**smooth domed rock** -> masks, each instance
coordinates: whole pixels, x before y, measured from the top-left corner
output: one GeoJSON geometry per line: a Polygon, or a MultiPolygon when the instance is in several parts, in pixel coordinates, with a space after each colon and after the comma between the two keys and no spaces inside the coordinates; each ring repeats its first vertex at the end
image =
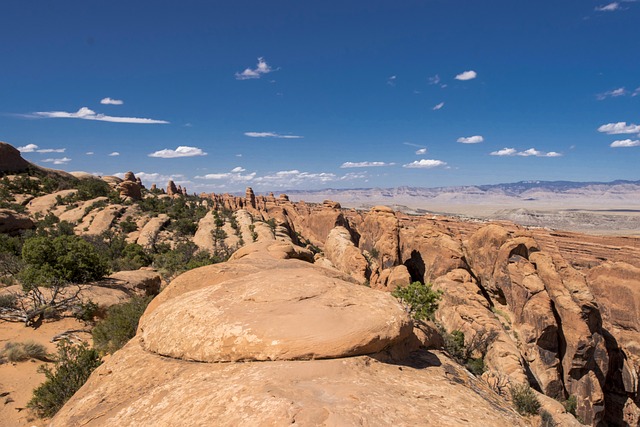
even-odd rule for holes
{"type": "Polygon", "coordinates": [[[257,360],[294,360],[344,357],[378,352],[395,342],[405,339],[411,332],[410,320],[401,305],[390,295],[339,280],[329,278],[320,271],[311,267],[261,272],[188,293],[168,301],[158,307],[141,321],[139,332],[146,350],[168,357],[206,362],[223,362],[257,360]]]}
{"type": "Polygon", "coordinates": [[[24,230],[35,228],[35,224],[30,218],[25,215],[18,213],[8,209],[0,209],[0,233],[4,233],[11,234],[24,230]]]}

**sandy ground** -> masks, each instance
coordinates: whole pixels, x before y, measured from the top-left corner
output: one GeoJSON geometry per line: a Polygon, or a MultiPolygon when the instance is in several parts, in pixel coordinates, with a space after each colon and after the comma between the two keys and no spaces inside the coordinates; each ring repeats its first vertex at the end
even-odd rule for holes
{"type": "MultiPolygon", "coordinates": [[[[37,419],[31,411],[26,408],[27,403],[31,398],[33,389],[40,385],[45,379],[44,375],[37,372],[38,367],[45,363],[37,360],[32,360],[23,362],[0,364],[0,405],[0,425],[5,427],[46,426],[46,421],[37,419]]],[[[73,329],[87,329],[83,323],[71,318],[64,318],[57,321],[44,323],[38,329],[28,328],[21,323],[0,321],[0,346],[2,350],[7,342],[17,342],[34,341],[45,346],[51,354],[56,354],[56,344],[51,342],[52,338],[59,333],[73,329]]]]}

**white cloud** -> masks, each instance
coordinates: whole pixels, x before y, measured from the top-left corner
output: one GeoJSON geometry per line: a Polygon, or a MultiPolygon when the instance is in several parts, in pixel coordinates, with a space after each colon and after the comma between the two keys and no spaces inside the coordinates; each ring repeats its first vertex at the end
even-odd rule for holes
{"type": "Polygon", "coordinates": [[[121,154],[118,152],[114,152],[116,151],[112,152],[109,154],[107,155],[109,156],[116,157],[114,156],[118,156],[121,154]]]}
{"type": "Polygon", "coordinates": [[[35,112],[25,116],[27,117],[36,118],[67,118],[89,120],[110,122],[119,123],[146,124],[168,124],[168,121],[145,118],[128,117],[108,116],[103,114],[99,114],[92,110],[86,107],[82,107],[77,112],[73,113],[61,111],[41,112],[35,112]]]}
{"type": "Polygon", "coordinates": [[[22,153],[29,153],[33,152],[42,153],[64,153],[66,150],[66,148],[50,149],[40,149],[38,145],[34,144],[28,144],[28,145],[21,147],[16,148],[22,153]]]}
{"type": "Polygon", "coordinates": [[[455,77],[456,80],[460,80],[464,81],[474,79],[477,77],[477,73],[473,70],[469,70],[459,74],[455,77]]]}
{"type": "Polygon", "coordinates": [[[66,157],[62,157],[64,158],[50,158],[42,160],[43,163],[52,163],[55,165],[62,165],[66,164],[72,160],[73,159],[66,157]]]}
{"type": "Polygon", "coordinates": [[[217,173],[207,174],[203,176],[196,176],[195,179],[214,180],[226,180],[233,183],[243,182],[247,182],[253,180],[257,174],[254,172],[244,175],[238,172],[233,172],[221,173],[217,173]]]}
{"type": "Polygon", "coordinates": [[[512,156],[516,154],[517,152],[518,151],[513,148],[503,148],[503,149],[496,151],[490,153],[490,155],[497,156],[512,156]]]}
{"type": "Polygon", "coordinates": [[[38,146],[34,144],[27,144],[26,146],[18,147],[17,149],[22,153],[26,153],[35,152],[38,148],[38,146]]]}
{"type": "Polygon", "coordinates": [[[539,151],[534,148],[530,148],[522,152],[517,153],[517,155],[526,157],[533,156],[541,156],[545,153],[543,153],[539,151]]]}
{"type": "Polygon", "coordinates": [[[36,150],[36,152],[41,153],[64,153],[66,150],[66,148],[61,148],[57,149],[40,149],[36,150]]]}
{"type": "Polygon", "coordinates": [[[421,148],[417,150],[416,150],[415,154],[418,155],[423,155],[427,153],[427,148],[421,148]]]}
{"type": "Polygon", "coordinates": [[[111,97],[106,97],[101,100],[100,103],[104,105],[122,105],[124,102],[121,100],[115,99],[109,98],[111,97]]]}
{"type": "Polygon", "coordinates": [[[617,140],[611,143],[610,147],[614,148],[633,147],[640,146],[640,140],[636,140],[626,139],[624,140],[617,140]]]}
{"type": "Polygon", "coordinates": [[[294,139],[298,139],[303,138],[302,136],[292,135],[285,135],[272,132],[245,132],[244,135],[247,136],[257,138],[273,138],[294,139]]]}
{"type": "Polygon", "coordinates": [[[465,137],[461,137],[457,139],[457,142],[467,144],[474,144],[483,142],[484,140],[483,136],[477,135],[473,135],[475,136],[465,137]]]}
{"type": "Polygon", "coordinates": [[[630,95],[633,97],[640,95],[640,87],[639,87],[634,90],[634,92],[630,95]]]}
{"type": "MultiPolygon", "coordinates": [[[[181,174],[175,174],[167,175],[155,172],[149,173],[142,171],[135,173],[136,177],[141,179],[144,185],[149,186],[149,184],[155,184],[161,187],[170,180],[172,180],[177,184],[181,185],[190,184],[194,184],[187,179],[185,175],[181,174]]],[[[124,172],[120,172],[112,175],[120,178],[124,178],[125,174],[124,172]]]]}
{"type": "Polygon", "coordinates": [[[246,68],[243,72],[239,73],[234,73],[237,80],[259,79],[263,74],[267,74],[277,70],[270,67],[262,57],[260,57],[256,66],[254,69],[250,68],[246,68]]]}
{"type": "Polygon", "coordinates": [[[243,168],[238,166],[238,167],[235,168],[230,171],[234,173],[244,172],[247,170],[243,168]]]}
{"type": "Polygon", "coordinates": [[[254,181],[264,185],[279,187],[290,187],[308,184],[321,184],[329,182],[338,181],[344,179],[347,175],[340,177],[332,173],[320,172],[321,173],[302,172],[298,170],[291,170],[287,171],[280,171],[273,174],[255,178],[254,181]]]}
{"type": "Polygon", "coordinates": [[[623,87],[604,92],[596,95],[597,100],[603,100],[609,97],[617,97],[624,96],[628,93],[624,87],[623,87]]]}
{"type": "Polygon", "coordinates": [[[543,152],[536,149],[532,148],[519,152],[513,148],[503,148],[503,149],[489,153],[493,156],[506,156],[539,157],[561,157],[562,154],[554,151],[548,152],[543,152]]]}
{"type": "Polygon", "coordinates": [[[617,2],[614,2],[601,6],[595,8],[596,11],[615,11],[620,9],[620,4],[617,2]]]}
{"type": "Polygon", "coordinates": [[[441,166],[445,166],[448,164],[445,162],[440,160],[428,159],[420,159],[422,160],[412,162],[408,164],[403,165],[404,168],[433,168],[441,166]]]}
{"type": "Polygon", "coordinates": [[[87,155],[94,155],[94,152],[90,151],[85,153],[87,155]]]}
{"type": "Polygon", "coordinates": [[[148,155],[149,157],[162,158],[176,158],[185,157],[204,156],[208,154],[201,149],[196,147],[182,146],[178,146],[175,150],[167,149],[160,150],[152,153],[148,155]]]}
{"type": "Polygon", "coordinates": [[[439,84],[441,80],[439,76],[439,75],[436,74],[435,76],[427,78],[430,85],[435,85],[439,84]]]}
{"type": "Polygon", "coordinates": [[[376,161],[372,162],[368,162],[367,161],[363,162],[346,162],[341,165],[340,168],[354,168],[373,167],[393,166],[396,163],[388,163],[376,161]]]}
{"type": "Polygon", "coordinates": [[[438,104],[433,107],[432,110],[439,110],[443,108],[445,104],[446,103],[442,102],[438,104]]]}
{"type": "Polygon", "coordinates": [[[640,133],[640,125],[632,124],[627,125],[627,122],[619,122],[615,123],[611,123],[600,126],[597,130],[600,132],[610,134],[629,134],[640,133]]]}
{"type": "Polygon", "coordinates": [[[391,75],[387,80],[387,84],[393,86],[395,86],[395,82],[397,78],[397,76],[395,75],[391,75]]]}

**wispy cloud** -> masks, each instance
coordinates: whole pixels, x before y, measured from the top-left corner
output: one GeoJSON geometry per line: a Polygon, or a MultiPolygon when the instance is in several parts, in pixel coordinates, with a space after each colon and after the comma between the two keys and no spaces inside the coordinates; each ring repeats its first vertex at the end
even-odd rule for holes
{"type": "MultiPolygon", "coordinates": [[[[181,185],[190,184],[194,184],[188,180],[186,176],[182,174],[173,174],[169,175],[155,172],[148,173],[148,172],[141,171],[134,174],[136,177],[141,179],[142,183],[146,185],[155,183],[161,187],[170,180],[172,180],[177,184],[181,185]]],[[[120,178],[124,178],[125,174],[124,172],[119,172],[112,175],[120,178]]]]}
{"type": "Polygon", "coordinates": [[[243,174],[239,172],[234,172],[235,169],[230,172],[222,173],[213,173],[195,177],[196,179],[213,180],[224,180],[233,183],[244,182],[248,182],[254,179],[257,173],[253,172],[248,174],[243,174]]]}
{"type": "Polygon", "coordinates": [[[247,170],[239,166],[231,170],[231,172],[235,173],[244,172],[247,170]]]}
{"type": "Polygon", "coordinates": [[[603,11],[607,12],[619,10],[621,8],[619,3],[617,2],[613,2],[608,4],[596,7],[595,10],[598,11],[602,12],[603,11]]]}
{"type": "Polygon", "coordinates": [[[599,100],[603,100],[610,97],[619,97],[627,95],[628,93],[624,87],[621,87],[616,89],[597,94],[596,97],[599,100]]]}
{"type": "Polygon", "coordinates": [[[52,163],[55,165],[63,165],[68,163],[73,159],[66,157],[62,157],[64,158],[50,158],[42,160],[41,162],[46,163],[52,163]]]}
{"type": "Polygon", "coordinates": [[[447,165],[447,163],[443,161],[439,160],[431,159],[420,159],[422,160],[412,162],[407,164],[403,165],[404,168],[433,168],[447,165]]]}
{"type": "Polygon", "coordinates": [[[84,153],[87,155],[94,155],[95,153],[91,151],[84,153]]]}
{"type": "Polygon", "coordinates": [[[263,74],[267,74],[278,70],[274,69],[267,64],[263,57],[260,57],[257,64],[255,68],[246,68],[244,71],[235,73],[235,78],[238,80],[259,79],[263,74]]]}
{"type": "Polygon", "coordinates": [[[423,155],[427,153],[427,148],[421,148],[417,150],[416,150],[415,154],[418,155],[423,155]]]}
{"type": "Polygon", "coordinates": [[[395,86],[396,85],[395,81],[396,83],[397,76],[395,75],[391,75],[387,80],[387,84],[391,86],[395,86]]]}
{"type": "Polygon", "coordinates": [[[456,75],[455,79],[464,81],[474,79],[477,77],[477,73],[472,70],[468,70],[470,71],[465,71],[457,75],[456,75]]]}
{"type": "Polygon", "coordinates": [[[175,149],[165,149],[161,150],[148,154],[149,157],[162,158],[168,159],[169,158],[194,157],[195,156],[205,156],[208,154],[201,149],[196,147],[183,146],[179,146],[175,149]]]}
{"type": "Polygon", "coordinates": [[[64,153],[66,150],[66,148],[48,149],[40,149],[38,145],[34,144],[26,144],[28,145],[22,147],[18,147],[18,150],[22,153],[29,153],[33,152],[42,153],[64,153]]]}
{"type": "Polygon", "coordinates": [[[461,137],[457,139],[457,142],[465,144],[474,144],[483,142],[484,140],[483,136],[479,135],[473,135],[475,136],[465,137],[461,137]]]}
{"type": "Polygon", "coordinates": [[[104,105],[123,105],[124,101],[123,100],[113,99],[109,97],[108,97],[101,99],[100,103],[104,105]]]}
{"type": "Polygon", "coordinates": [[[633,147],[640,146],[640,140],[636,140],[627,139],[623,140],[617,140],[611,143],[610,147],[614,148],[618,148],[633,147]]]}
{"type": "Polygon", "coordinates": [[[431,77],[428,78],[428,83],[431,85],[438,85],[441,81],[441,79],[439,75],[437,73],[435,76],[431,77]]]}
{"type": "Polygon", "coordinates": [[[23,116],[31,118],[66,118],[88,120],[101,121],[119,123],[146,124],[167,124],[170,122],[163,120],[159,120],[146,118],[128,117],[110,116],[98,113],[86,107],[82,107],[76,112],[53,111],[47,112],[35,112],[23,116]]]}
{"type": "Polygon", "coordinates": [[[436,105],[432,108],[432,110],[436,111],[434,110],[439,110],[443,108],[445,104],[445,102],[440,102],[440,103],[436,105]]]}
{"type": "Polygon", "coordinates": [[[517,152],[518,151],[513,148],[503,148],[503,149],[496,151],[490,153],[490,155],[495,156],[512,156],[516,154],[517,152]]]}
{"type": "Polygon", "coordinates": [[[489,153],[493,156],[511,156],[532,157],[530,156],[539,157],[560,157],[563,155],[561,153],[553,151],[547,152],[543,152],[536,149],[532,148],[522,151],[518,151],[513,148],[503,148],[503,149],[489,153]]]}
{"type": "Polygon", "coordinates": [[[121,154],[118,152],[114,152],[116,151],[112,152],[109,154],[107,155],[113,157],[118,156],[121,154]]]}
{"type": "Polygon", "coordinates": [[[255,138],[272,138],[295,139],[299,139],[304,137],[302,136],[284,134],[280,134],[272,132],[245,132],[244,135],[255,138]]]}
{"type": "Polygon", "coordinates": [[[636,133],[640,134],[640,125],[632,124],[628,124],[628,126],[626,122],[619,122],[615,123],[610,123],[600,126],[597,130],[602,133],[611,134],[632,134],[636,133]]]}
{"type": "Polygon", "coordinates": [[[640,87],[639,87],[635,89],[631,96],[634,97],[640,95],[640,87]]]}
{"type": "Polygon", "coordinates": [[[378,167],[391,166],[396,164],[394,163],[389,163],[376,161],[372,162],[364,161],[366,162],[346,162],[341,165],[340,168],[355,168],[374,167],[378,167]]]}

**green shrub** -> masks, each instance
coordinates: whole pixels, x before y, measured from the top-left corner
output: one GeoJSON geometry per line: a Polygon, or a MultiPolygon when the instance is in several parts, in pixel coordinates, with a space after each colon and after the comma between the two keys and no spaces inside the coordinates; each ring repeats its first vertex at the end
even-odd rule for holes
{"type": "Polygon", "coordinates": [[[91,300],[86,301],[88,302],[82,302],[74,308],[73,313],[74,317],[79,320],[86,322],[92,322],[99,312],[99,305],[91,300]]]}
{"type": "Polygon", "coordinates": [[[0,308],[14,308],[16,305],[17,301],[17,297],[15,294],[7,293],[8,294],[4,294],[0,295],[0,308]]]}
{"type": "Polygon", "coordinates": [[[133,221],[131,217],[127,217],[127,218],[119,222],[119,225],[122,231],[127,234],[135,231],[139,228],[138,227],[135,221],[133,221]]]}
{"type": "Polygon", "coordinates": [[[477,376],[481,376],[485,371],[486,370],[484,362],[484,360],[481,356],[476,358],[470,358],[465,365],[466,368],[473,374],[477,376]]]}
{"type": "Polygon", "coordinates": [[[125,345],[129,340],[135,336],[140,318],[144,312],[152,297],[135,297],[128,302],[110,307],[107,312],[105,319],[99,322],[92,331],[95,348],[102,353],[113,353],[125,345]]]}
{"type": "Polygon", "coordinates": [[[434,313],[438,307],[438,302],[443,292],[432,290],[431,284],[423,284],[419,282],[414,282],[405,287],[399,287],[394,290],[392,295],[402,302],[414,319],[420,321],[428,319],[433,320],[434,313]]]}
{"type": "Polygon", "coordinates": [[[477,376],[482,375],[485,371],[484,356],[485,358],[489,346],[494,342],[497,337],[497,331],[487,331],[483,329],[476,332],[470,340],[467,340],[463,332],[459,330],[455,330],[448,334],[442,326],[439,326],[439,331],[443,339],[444,347],[451,357],[464,366],[472,373],[477,376]]]}
{"type": "Polygon", "coordinates": [[[577,399],[575,395],[570,395],[568,399],[563,402],[562,402],[564,407],[566,411],[574,416],[576,416],[577,406],[577,399]]]}
{"type": "Polygon", "coordinates": [[[511,387],[511,397],[516,410],[522,415],[535,415],[539,413],[541,405],[537,397],[528,384],[519,384],[511,387]]]}
{"type": "Polygon", "coordinates": [[[541,421],[540,426],[543,427],[556,427],[557,425],[558,424],[554,421],[553,417],[549,412],[545,410],[541,410],[540,413],[541,421]]]}
{"type": "Polygon", "coordinates": [[[455,330],[450,333],[445,333],[447,332],[441,329],[441,334],[443,338],[444,347],[448,354],[453,358],[460,363],[464,364],[466,360],[465,337],[463,332],[459,330],[455,330]]]}
{"type": "Polygon", "coordinates": [[[11,362],[17,362],[35,359],[45,361],[49,361],[49,355],[44,346],[33,341],[28,341],[23,343],[18,343],[10,342],[6,343],[3,351],[2,352],[2,356],[11,362]]]}
{"type": "Polygon", "coordinates": [[[20,276],[25,291],[35,286],[46,286],[61,282],[82,283],[99,279],[108,273],[108,266],[93,245],[78,236],[65,236],[57,236],[53,239],[41,236],[28,239],[24,244],[22,251],[23,261],[27,264],[20,276]]]}
{"type": "Polygon", "coordinates": [[[41,417],[53,417],[59,410],[88,379],[90,375],[101,363],[100,357],[97,351],[89,348],[87,344],[74,345],[63,339],[58,345],[58,354],[54,370],[44,365],[39,368],[39,372],[44,373],[46,377],[45,382],[35,389],[32,398],[27,405],[41,417]]]}

